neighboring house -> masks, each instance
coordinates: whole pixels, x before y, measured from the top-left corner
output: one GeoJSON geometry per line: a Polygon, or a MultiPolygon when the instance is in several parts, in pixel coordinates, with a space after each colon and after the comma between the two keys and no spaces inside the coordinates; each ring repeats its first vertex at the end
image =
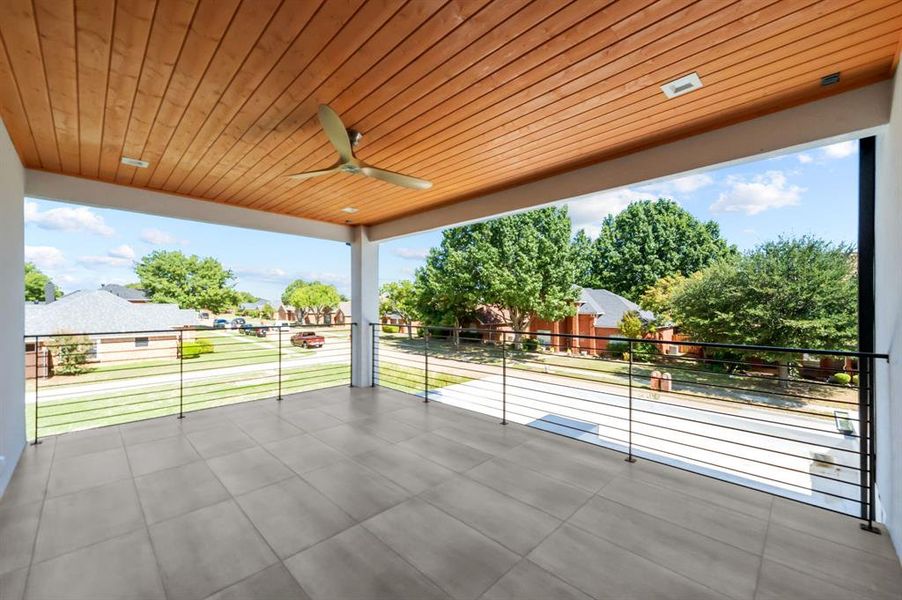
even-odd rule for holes
{"type": "Polygon", "coordinates": [[[116,284],[106,284],[101,286],[100,290],[108,292],[118,297],[133,303],[149,303],[150,299],[146,295],[143,290],[131,288],[129,287],[116,284]]]}
{"type": "Polygon", "coordinates": [[[303,324],[310,325],[349,325],[352,319],[351,312],[351,303],[348,301],[342,301],[337,308],[320,315],[317,315],[309,308],[303,310],[304,317],[299,321],[303,324]]]}
{"type": "MultiPolygon", "coordinates": [[[[625,313],[629,311],[637,311],[641,319],[651,323],[655,318],[655,314],[642,309],[635,303],[608,290],[600,289],[582,288],[578,302],[577,314],[554,322],[534,318],[530,324],[530,331],[536,333],[540,343],[555,349],[568,349],[594,354],[606,348],[610,340],[600,339],[566,337],[570,335],[577,336],[622,337],[623,335],[618,326],[625,313]]],[[[656,333],[647,337],[654,339],[671,341],[674,333],[673,326],[657,327],[656,333]]],[[[665,344],[659,349],[665,353],[671,353],[671,345],[665,344]]]]}
{"type": "Polygon", "coordinates": [[[294,307],[289,305],[280,304],[276,310],[274,316],[275,320],[282,321],[295,322],[297,319],[297,315],[296,311],[294,307]]]}
{"type": "Polygon", "coordinates": [[[269,301],[261,298],[253,302],[239,304],[239,311],[257,311],[262,310],[265,305],[270,305],[269,301]]]}
{"type": "Polygon", "coordinates": [[[76,334],[87,339],[92,346],[89,352],[89,363],[116,363],[126,361],[177,357],[179,335],[194,337],[194,331],[180,334],[178,330],[199,325],[197,311],[181,309],[176,304],[134,303],[105,290],[73,292],[49,304],[25,304],[26,377],[33,378],[35,374],[35,339],[28,340],[28,336],[48,336],[38,338],[39,376],[46,376],[52,373],[52,356],[47,357],[47,349],[52,349],[54,341],[67,334],[76,334]]]}

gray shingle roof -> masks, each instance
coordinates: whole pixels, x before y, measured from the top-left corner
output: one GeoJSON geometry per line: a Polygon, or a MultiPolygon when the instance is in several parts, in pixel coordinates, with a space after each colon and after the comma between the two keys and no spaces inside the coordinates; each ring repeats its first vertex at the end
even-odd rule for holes
{"type": "Polygon", "coordinates": [[[185,326],[199,325],[197,311],[181,309],[176,304],[132,303],[107,291],[96,290],[92,291],[79,291],[69,294],[50,304],[25,304],[25,335],[48,335],[60,333],[91,333],[165,330],[185,326]]]}
{"type": "Polygon", "coordinates": [[[101,286],[101,291],[106,291],[116,296],[130,301],[141,300],[147,301],[146,295],[142,290],[130,288],[126,286],[115,284],[106,284],[101,286]]]}
{"type": "Polygon", "coordinates": [[[581,304],[578,310],[579,314],[595,315],[595,327],[602,327],[613,328],[617,327],[625,312],[633,310],[638,311],[641,318],[646,321],[653,321],[655,316],[652,312],[641,309],[637,304],[608,290],[600,289],[582,288],[580,299],[581,304]]]}

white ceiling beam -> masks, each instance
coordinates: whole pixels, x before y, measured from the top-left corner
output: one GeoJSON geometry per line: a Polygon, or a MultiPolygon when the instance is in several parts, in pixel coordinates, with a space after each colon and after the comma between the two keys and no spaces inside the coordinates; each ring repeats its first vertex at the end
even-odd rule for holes
{"type": "Polygon", "coordinates": [[[35,170],[26,170],[25,197],[67,202],[102,208],[107,208],[201,222],[289,234],[347,243],[353,240],[353,229],[348,226],[283,215],[161,192],[35,170]]]}
{"type": "Polygon", "coordinates": [[[747,161],[761,159],[767,156],[875,133],[889,121],[892,98],[892,81],[885,81],[701,134],[497,192],[372,226],[370,230],[370,240],[383,241],[412,234],[481,220],[600,192],[747,161]]]}

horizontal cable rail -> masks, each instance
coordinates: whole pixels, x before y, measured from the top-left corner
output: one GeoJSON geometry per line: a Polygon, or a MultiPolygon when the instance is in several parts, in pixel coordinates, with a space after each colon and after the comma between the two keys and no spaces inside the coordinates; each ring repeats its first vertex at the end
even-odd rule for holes
{"type": "Polygon", "coordinates": [[[352,342],[356,323],[342,326],[301,325],[288,327],[257,325],[238,328],[191,328],[25,336],[28,435],[34,443],[49,435],[170,415],[182,418],[196,410],[268,398],[280,401],[286,394],[350,384],[352,342]],[[301,334],[315,331],[315,336],[301,334]]]}
{"type": "Polygon", "coordinates": [[[837,349],[781,347],[529,331],[516,334],[508,330],[372,324],[373,383],[417,395],[425,402],[435,401],[497,417],[501,424],[514,422],[622,452],[630,462],[641,457],[857,517],[870,522],[874,519],[873,368],[875,360],[889,360],[886,354],[837,349]]]}

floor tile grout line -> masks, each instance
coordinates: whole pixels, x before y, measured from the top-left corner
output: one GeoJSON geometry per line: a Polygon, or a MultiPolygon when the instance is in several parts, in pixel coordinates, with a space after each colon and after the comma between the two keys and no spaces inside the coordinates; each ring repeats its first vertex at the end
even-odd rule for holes
{"type": "MultiPolygon", "coordinates": [[[[32,572],[36,550],[44,515],[44,509],[46,504],[51,474],[56,455],[56,444],[57,440],[54,441],[50,459],[50,465],[44,485],[38,521],[32,543],[32,548],[26,575],[26,582],[23,591],[23,598],[27,597],[28,589],[31,584],[32,572]]],[[[35,445],[31,447],[36,450],[39,446],[35,445]]]]}
{"type": "MultiPolygon", "coordinates": [[[[131,476],[130,480],[135,494],[135,499],[141,514],[144,531],[151,549],[155,564],[157,577],[163,592],[165,598],[170,598],[170,594],[167,588],[163,570],[159,558],[152,536],[150,534],[150,526],[148,522],[146,512],[138,489],[134,472],[128,452],[124,449],[126,457],[126,462],[131,476]]],[[[124,448],[125,444],[120,427],[119,436],[124,448]]]]}
{"type": "Polygon", "coordinates": [[[772,522],[773,508],[773,498],[770,504],[770,508],[763,542],[761,552],[759,559],[759,567],[756,576],[754,589],[752,598],[757,599],[765,559],[764,554],[766,548],[772,522]]]}

